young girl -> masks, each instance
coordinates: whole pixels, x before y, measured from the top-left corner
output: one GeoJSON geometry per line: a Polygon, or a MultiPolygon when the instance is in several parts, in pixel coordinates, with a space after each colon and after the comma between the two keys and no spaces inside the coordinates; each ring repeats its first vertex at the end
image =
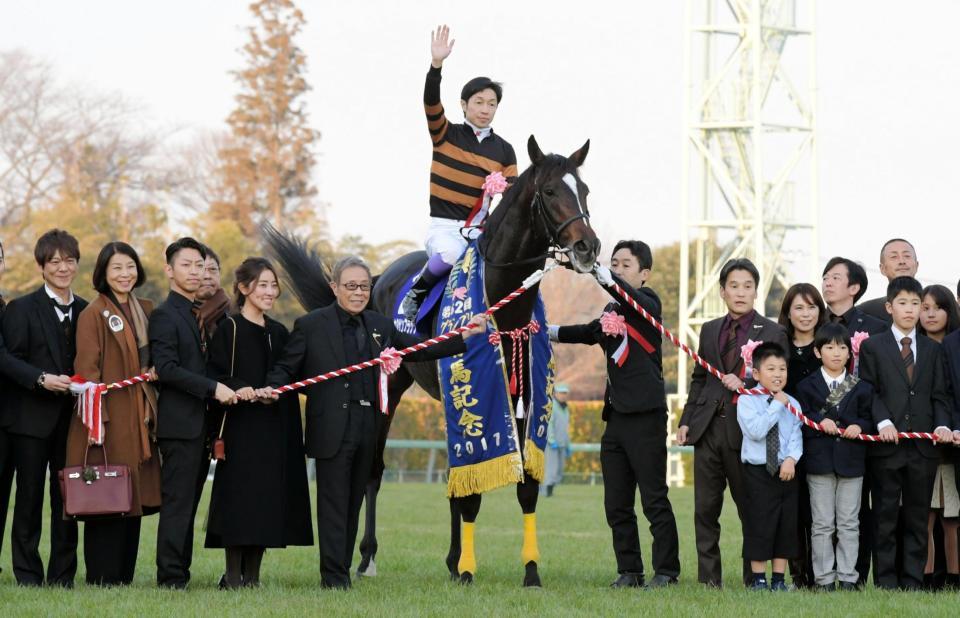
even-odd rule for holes
{"type": "MultiPolygon", "coordinates": [[[[928,523],[928,557],[924,573],[924,585],[930,589],[938,589],[944,586],[955,588],[960,584],[960,561],[958,557],[958,528],[960,524],[960,498],[955,480],[955,467],[950,446],[941,447],[941,460],[937,472],[928,523]],[[940,539],[935,539],[935,528],[938,517],[943,531],[942,550],[946,560],[946,580],[935,578],[935,558],[940,539]]],[[[960,311],[950,290],[943,285],[930,285],[923,290],[919,330],[937,342],[942,342],[945,336],[960,327],[960,311]]]]}

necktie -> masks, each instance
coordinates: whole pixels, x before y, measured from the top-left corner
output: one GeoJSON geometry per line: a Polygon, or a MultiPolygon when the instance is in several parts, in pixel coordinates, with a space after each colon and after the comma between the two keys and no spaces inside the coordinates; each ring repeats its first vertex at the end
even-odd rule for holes
{"type": "Polygon", "coordinates": [[[201,352],[205,354],[207,347],[207,338],[204,324],[200,308],[203,303],[200,301],[194,300],[191,308],[191,312],[197,322],[200,336],[201,346],[201,352]]]}
{"type": "Polygon", "coordinates": [[[913,381],[914,367],[914,357],[911,346],[912,340],[910,337],[903,337],[900,341],[902,347],[901,354],[906,372],[909,380],[911,383],[913,381]]]}
{"type": "MultiPolygon", "coordinates": [[[[358,317],[351,317],[350,320],[354,327],[358,354],[362,357],[364,348],[366,344],[366,332],[362,322],[358,317]]],[[[366,360],[368,359],[362,358],[360,360],[366,360]]]]}
{"type": "Polygon", "coordinates": [[[735,370],[739,357],[737,346],[737,330],[739,323],[731,320],[728,332],[727,339],[721,352],[721,358],[726,372],[731,373],[735,370]]]}
{"type": "Polygon", "coordinates": [[[73,302],[65,305],[58,302],[57,299],[50,297],[50,304],[60,310],[64,317],[60,322],[61,327],[67,339],[70,340],[72,333],[72,324],[70,314],[73,302]]]}
{"type": "Polygon", "coordinates": [[[836,381],[831,382],[830,389],[831,392],[835,391],[837,389],[838,385],[838,381],[834,380],[836,381]]]}
{"type": "MultiPolygon", "coordinates": [[[[779,469],[779,463],[778,459],[779,449],[779,445],[778,424],[776,424],[767,431],[766,438],[766,469],[771,476],[777,476],[779,469]]],[[[772,402],[773,397],[769,397],[767,401],[768,406],[772,402]]]]}

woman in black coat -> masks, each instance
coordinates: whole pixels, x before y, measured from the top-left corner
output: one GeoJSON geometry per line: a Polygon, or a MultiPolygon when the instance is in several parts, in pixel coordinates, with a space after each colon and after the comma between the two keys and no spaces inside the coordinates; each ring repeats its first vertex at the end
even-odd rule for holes
{"type": "Polygon", "coordinates": [[[312,525],[298,398],[287,398],[265,405],[256,401],[254,389],[264,385],[266,374],[280,356],[290,334],[282,324],[266,316],[280,292],[276,271],[265,258],[247,258],[236,271],[235,295],[240,312],[221,322],[210,344],[208,374],[236,391],[240,402],[226,411],[221,430],[225,457],[216,464],[205,547],[225,548],[226,570],[220,587],[258,586],[260,565],[265,548],[313,544],[312,525]]]}

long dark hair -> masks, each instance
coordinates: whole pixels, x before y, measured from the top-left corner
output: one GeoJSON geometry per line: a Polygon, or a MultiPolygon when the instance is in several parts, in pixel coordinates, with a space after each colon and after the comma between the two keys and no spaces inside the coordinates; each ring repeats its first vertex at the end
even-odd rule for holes
{"type": "Polygon", "coordinates": [[[790,319],[790,309],[797,296],[801,296],[808,302],[816,305],[819,311],[817,322],[814,328],[814,334],[826,321],[826,307],[820,292],[815,286],[809,283],[797,283],[790,287],[786,293],[779,313],[778,322],[786,329],[788,342],[792,343],[795,333],[795,329],[790,319]]]}
{"type": "MultiPolygon", "coordinates": [[[[947,316],[947,320],[945,336],[960,328],[960,311],[956,299],[948,288],[942,285],[928,285],[922,290],[921,301],[927,296],[931,296],[938,307],[946,312],[947,316]]],[[[927,334],[919,322],[917,326],[919,332],[925,335],[927,334]]]]}
{"type": "Polygon", "coordinates": [[[265,270],[271,271],[274,275],[277,281],[279,291],[279,278],[276,270],[270,261],[263,257],[248,257],[239,265],[235,271],[234,294],[234,303],[238,311],[242,308],[245,302],[245,297],[240,289],[240,285],[250,286],[254,285],[265,270]]]}

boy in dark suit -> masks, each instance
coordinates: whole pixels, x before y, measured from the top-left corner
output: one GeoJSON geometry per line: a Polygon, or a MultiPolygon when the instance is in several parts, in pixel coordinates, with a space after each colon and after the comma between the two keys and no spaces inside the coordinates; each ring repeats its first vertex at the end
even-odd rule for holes
{"type": "Polygon", "coordinates": [[[196,483],[204,462],[204,439],[206,428],[206,400],[214,398],[223,405],[235,403],[236,394],[224,385],[206,377],[206,334],[201,327],[199,309],[195,296],[200,286],[205,262],[205,247],[192,238],[181,238],[167,247],[165,271],[170,283],[170,294],[151,314],[148,327],[152,359],[159,379],[157,426],[158,444],[162,459],[162,499],[157,534],[157,582],[160,587],[183,589],[189,584],[192,555],[194,519],[198,502],[196,494],[202,487],[196,483]]]}
{"type": "Polygon", "coordinates": [[[846,371],[851,353],[851,341],[846,329],[840,324],[826,323],[817,331],[814,345],[815,353],[822,363],[822,369],[802,380],[797,387],[797,398],[805,415],[812,420],[821,424],[822,433],[804,426],[804,463],[806,467],[812,514],[812,550],[815,581],[820,591],[833,591],[839,583],[840,590],[856,590],[859,577],[856,567],[859,550],[859,517],[867,444],[855,439],[860,433],[873,433],[872,408],[873,390],[869,384],[846,371]],[[834,534],[838,542],[834,548],[834,534]]]}
{"type": "Polygon", "coordinates": [[[935,445],[929,441],[920,439],[899,440],[898,431],[935,432],[940,443],[952,443],[951,406],[945,375],[943,353],[939,344],[916,332],[920,312],[922,287],[913,277],[896,277],[888,284],[887,309],[894,323],[887,332],[869,338],[861,345],[860,376],[874,386],[873,418],[884,444],[872,445],[868,452],[873,488],[876,584],[883,589],[921,589],[927,555],[927,519],[939,455],[935,445]],[[898,572],[896,558],[898,514],[902,514],[902,569],[898,572]]]}
{"type": "MultiPolygon", "coordinates": [[[[698,554],[698,581],[716,587],[722,586],[721,556],[719,548],[720,518],[725,488],[728,483],[739,514],[743,508],[741,451],[742,433],[736,419],[737,389],[753,384],[746,376],[741,349],[749,340],[778,343],[785,350],[787,346],[786,333],[783,327],[754,311],[760,272],[748,258],[729,260],[720,271],[720,294],[727,307],[728,315],[706,322],[701,330],[698,354],[725,374],[721,381],[697,364],[693,370],[690,389],[677,432],[677,444],[694,444],[695,531],[698,554]]],[[[743,577],[747,585],[751,579],[749,565],[745,565],[743,577]]]]}
{"type": "MultiPolygon", "coordinates": [[[[645,585],[635,506],[636,491],[639,486],[643,511],[649,522],[653,540],[653,566],[655,574],[646,587],[658,588],[676,583],[680,572],[678,533],[666,482],[667,447],[667,410],[662,372],[661,334],[627,303],[615,302],[605,306],[604,317],[582,325],[550,327],[551,338],[562,343],[600,344],[607,358],[607,384],[602,415],[606,425],[601,442],[601,450],[606,518],[612,532],[618,572],[612,587],[640,587],[645,585]],[[622,333],[604,326],[604,321],[615,317],[623,321],[622,333]]],[[[645,284],[653,265],[652,253],[648,245],[640,241],[621,241],[614,247],[610,269],[601,266],[596,272],[598,281],[619,301],[612,287],[614,280],[642,307],[659,320],[662,305],[656,293],[645,284]]]]}
{"type": "Polygon", "coordinates": [[[36,243],[34,255],[45,284],[34,292],[14,300],[7,307],[3,322],[3,334],[10,353],[33,367],[31,387],[11,388],[7,411],[17,478],[11,541],[14,574],[19,585],[38,586],[44,583],[43,564],[39,552],[45,479],[48,469],[50,478],[51,547],[46,576],[46,585],[72,587],[76,570],[77,524],[64,519],[62,498],[57,474],[65,465],[67,431],[73,411],[73,399],[68,392],[75,354],[75,323],[87,303],[70,291],[80,257],[78,241],[66,231],[56,229],[46,232],[36,243]]]}
{"type": "Polygon", "coordinates": [[[743,508],[743,558],[750,561],[752,576],[751,590],[767,590],[766,561],[772,562],[772,579],[769,589],[775,591],[787,591],[784,576],[788,560],[799,554],[797,523],[799,507],[796,466],[803,453],[802,422],[787,409],[788,404],[800,408],[798,402],[783,391],[787,383],[787,362],[785,349],[775,342],[764,342],[753,351],[754,374],[760,386],[768,391],[770,395],[749,395],[740,397],[737,404],[737,421],[743,433],[741,456],[743,467],[744,495],[747,501],[743,508]]]}

